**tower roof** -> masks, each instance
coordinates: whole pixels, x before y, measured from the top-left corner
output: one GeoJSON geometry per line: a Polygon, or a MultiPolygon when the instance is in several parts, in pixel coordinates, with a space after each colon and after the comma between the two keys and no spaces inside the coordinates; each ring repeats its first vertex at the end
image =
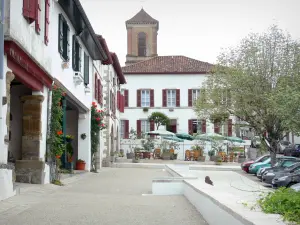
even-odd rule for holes
{"type": "Polygon", "coordinates": [[[142,8],[135,16],[130,19],[126,21],[126,27],[129,24],[157,24],[157,29],[159,26],[159,21],[153,18],[142,8]]]}

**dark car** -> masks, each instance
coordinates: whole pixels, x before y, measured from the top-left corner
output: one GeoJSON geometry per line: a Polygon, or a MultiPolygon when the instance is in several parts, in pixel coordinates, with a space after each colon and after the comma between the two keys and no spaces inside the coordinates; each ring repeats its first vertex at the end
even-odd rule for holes
{"type": "MultiPolygon", "coordinates": [[[[300,162],[298,162],[294,164],[293,165],[288,167],[281,171],[270,173],[265,175],[267,176],[274,177],[271,183],[273,187],[277,187],[286,186],[292,183],[293,180],[287,178],[288,177],[293,174],[300,174],[300,162]],[[285,178],[281,178],[284,177],[286,177],[285,178]],[[284,184],[287,183],[286,185],[284,184]]],[[[298,182],[295,182],[292,184],[296,183],[298,182]]],[[[291,176],[290,178],[292,178],[291,176]]]]}
{"type": "Polygon", "coordinates": [[[272,186],[273,188],[284,187],[290,187],[300,182],[300,171],[298,170],[293,173],[289,174],[279,177],[274,178],[272,181],[272,186]]]}
{"type": "Polygon", "coordinates": [[[257,177],[262,180],[263,175],[267,174],[269,172],[276,172],[284,169],[289,166],[297,162],[300,162],[300,159],[293,157],[288,157],[284,156],[280,158],[279,157],[277,162],[273,167],[267,168],[262,168],[264,169],[259,172],[261,173],[257,173],[257,177]]]}
{"type": "Polygon", "coordinates": [[[277,162],[274,167],[268,168],[265,170],[262,176],[262,182],[269,184],[272,184],[272,181],[276,174],[277,173],[283,173],[289,170],[290,169],[294,168],[294,169],[299,167],[300,170],[300,161],[295,158],[293,159],[283,159],[277,162]],[[293,166],[296,165],[297,165],[298,162],[298,166],[293,166]]]}
{"type": "Polygon", "coordinates": [[[285,148],[283,152],[285,156],[290,156],[299,157],[300,155],[300,144],[293,144],[285,148]]]}
{"type": "Polygon", "coordinates": [[[278,152],[279,154],[283,154],[284,153],[284,149],[291,145],[291,142],[283,140],[279,142],[278,145],[278,152]]]}
{"type": "Polygon", "coordinates": [[[271,156],[269,155],[264,155],[262,156],[261,156],[254,160],[250,160],[242,163],[241,166],[242,170],[248,173],[249,173],[249,168],[251,164],[265,161],[267,159],[271,156]]]}

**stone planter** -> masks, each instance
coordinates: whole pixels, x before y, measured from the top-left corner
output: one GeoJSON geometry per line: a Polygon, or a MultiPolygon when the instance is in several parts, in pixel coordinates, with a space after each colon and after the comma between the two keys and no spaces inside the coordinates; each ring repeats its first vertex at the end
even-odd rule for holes
{"type": "Polygon", "coordinates": [[[216,160],[216,156],[210,156],[210,161],[215,161],[216,160]]]}
{"type": "Polygon", "coordinates": [[[203,162],[205,162],[206,157],[204,156],[199,156],[198,161],[203,162]]]}
{"type": "Polygon", "coordinates": [[[163,160],[171,160],[171,153],[167,152],[164,153],[163,152],[161,156],[163,160]]]}
{"type": "Polygon", "coordinates": [[[133,158],[132,161],[132,163],[139,163],[141,161],[138,159],[133,158]]]}
{"type": "Polygon", "coordinates": [[[177,160],[177,156],[179,155],[175,153],[171,155],[171,160],[177,160]]]}
{"type": "Polygon", "coordinates": [[[126,153],[127,160],[128,159],[133,159],[134,157],[134,153],[130,152],[131,153],[126,153]]]}

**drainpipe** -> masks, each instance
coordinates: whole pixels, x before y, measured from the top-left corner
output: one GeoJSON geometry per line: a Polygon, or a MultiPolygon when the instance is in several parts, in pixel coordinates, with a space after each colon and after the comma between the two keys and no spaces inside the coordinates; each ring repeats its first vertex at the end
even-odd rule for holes
{"type": "MultiPolygon", "coordinates": [[[[0,12],[1,16],[0,20],[0,98],[1,96],[0,104],[1,102],[0,109],[0,136],[1,140],[0,145],[0,151],[3,151],[4,149],[3,142],[4,138],[3,131],[3,127],[4,123],[3,118],[3,105],[4,87],[5,82],[4,81],[4,21],[4,11],[5,13],[4,6],[4,0],[1,0],[1,7],[0,12]]],[[[5,158],[4,160],[3,158],[4,162],[6,162],[5,158]]],[[[1,161],[1,157],[0,159],[1,161]]]]}
{"type": "MultiPolygon", "coordinates": [[[[107,98],[106,96],[107,102],[107,110],[109,113],[110,116],[110,106],[111,101],[110,96],[111,98],[110,93],[110,69],[108,64],[107,66],[108,70],[107,68],[108,73],[107,74],[108,78],[107,87],[107,98]]],[[[109,115],[108,118],[107,133],[108,137],[110,137],[110,117],[109,115]]],[[[111,150],[112,149],[108,148],[108,152],[106,156],[107,160],[111,161],[110,160],[111,150]]],[[[108,138],[109,142],[108,140],[108,146],[112,144],[110,143],[113,142],[109,139],[111,138],[108,138]]]]}

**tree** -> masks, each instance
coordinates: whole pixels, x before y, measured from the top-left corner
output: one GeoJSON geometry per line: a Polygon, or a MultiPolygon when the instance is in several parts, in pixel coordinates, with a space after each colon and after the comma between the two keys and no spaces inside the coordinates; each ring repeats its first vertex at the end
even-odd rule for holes
{"type": "Polygon", "coordinates": [[[249,126],[254,128],[257,133],[262,136],[266,130],[271,147],[272,164],[276,163],[276,154],[278,141],[282,139],[287,132],[294,132],[299,133],[300,127],[300,115],[299,111],[300,95],[300,53],[299,42],[293,40],[289,34],[285,34],[276,26],[271,26],[267,32],[262,34],[251,34],[241,41],[240,45],[225,51],[218,56],[218,62],[205,82],[205,95],[202,95],[196,102],[195,110],[199,117],[208,116],[212,114],[227,112],[242,121],[246,122],[249,126]]]}
{"type": "Polygon", "coordinates": [[[162,125],[166,126],[169,125],[170,120],[167,115],[163,114],[165,113],[158,112],[154,112],[148,117],[148,121],[153,122],[154,122],[155,125],[157,130],[158,130],[158,128],[162,125]]]}

